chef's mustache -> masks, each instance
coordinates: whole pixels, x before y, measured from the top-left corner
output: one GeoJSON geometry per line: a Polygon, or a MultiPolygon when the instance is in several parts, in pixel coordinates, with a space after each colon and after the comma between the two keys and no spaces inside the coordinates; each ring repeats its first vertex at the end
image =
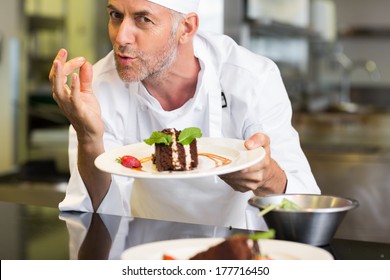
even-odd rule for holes
{"type": "Polygon", "coordinates": [[[135,50],[130,47],[126,46],[117,46],[119,47],[114,47],[114,52],[126,55],[133,57],[138,56],[142,53],[140,52],[135,50]]]}

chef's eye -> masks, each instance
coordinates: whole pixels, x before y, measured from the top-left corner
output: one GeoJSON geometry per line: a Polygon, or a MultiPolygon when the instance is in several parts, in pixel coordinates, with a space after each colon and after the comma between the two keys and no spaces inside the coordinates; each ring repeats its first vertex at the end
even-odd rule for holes
{"type": "Polygon", "coordinates": [[[136,18],[137,22],[144,24],[152,23],[152,21],[147,17],[143,16],[139,16],[136,18]]]}
{"type": "Polygon", "coordinates": [[[112,20],[121,20],[123,19],[123,15],[120,13],[115,11],[111,11],[110,10],[109,15],[112,20]]]}

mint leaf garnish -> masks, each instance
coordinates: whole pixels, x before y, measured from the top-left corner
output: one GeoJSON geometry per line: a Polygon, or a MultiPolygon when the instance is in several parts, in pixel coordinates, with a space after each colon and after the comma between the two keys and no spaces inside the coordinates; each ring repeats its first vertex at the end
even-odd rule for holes
{"type": "Polygon", "coordinates": [[[195,138],[199,138],[202,137],[202,133],[200,129],[195,127],[189,127],[191,128],[186,128],[180,132],[178,139],[178,142],[183,145],[189,145],[195,138]]]}
{"type": "Polygon", "coordinates": [[[149,139],[145,139],[144,142],[149,145],[158,144],[162,144],[169,145],[172,141],[172,136],[158,131],[154,131],[156,132],[153,132],[149,139]]]}

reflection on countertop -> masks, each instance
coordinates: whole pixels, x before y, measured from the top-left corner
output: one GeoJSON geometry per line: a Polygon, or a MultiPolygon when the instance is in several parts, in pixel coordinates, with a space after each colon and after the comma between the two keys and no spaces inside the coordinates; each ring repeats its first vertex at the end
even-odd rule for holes
{"type": "Polygon", "coordinates": [[[329,194],[354,198],[358,200],[360,205],[356,210],[348,214],[338,230],[335,236],[340,238],[355,239],[373,241],[390,242],[390,223],[384,223],[383,220],[390,211],[388,200],[390,196],[390,113],[351,114],[347,113],[317,113],[313,114],[301,113],[296,113],[294,117],[294,125],[300,134],[301,145],[308,159],[314,174],[323,194],[329,194]]]}
{"type": "Polygon", "coordinates": [[[69,259],[69,244],[63,241],[68,239],[68,234],[64,226],[63,222],[58,219],[59,212],[58,208],[44,207],[39,207],[31,205],[26,205],[0,202],[0,225],[1,223],[0,231],[1,235],[0,242],[0,259],[5,260],[65,260],[69,259]]]}

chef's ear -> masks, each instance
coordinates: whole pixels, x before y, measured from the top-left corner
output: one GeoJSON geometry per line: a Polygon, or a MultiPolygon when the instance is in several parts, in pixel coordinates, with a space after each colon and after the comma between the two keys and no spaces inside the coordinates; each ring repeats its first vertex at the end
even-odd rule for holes
{"type": "Polygon", "coordinates": [[[182,22],[182,27],[180,37],[180,43],[184,44],[192,40],[198,30],[199,23],[199,19],[197,14],[195,13],[188,13],[184,18],[182,22]]]}

